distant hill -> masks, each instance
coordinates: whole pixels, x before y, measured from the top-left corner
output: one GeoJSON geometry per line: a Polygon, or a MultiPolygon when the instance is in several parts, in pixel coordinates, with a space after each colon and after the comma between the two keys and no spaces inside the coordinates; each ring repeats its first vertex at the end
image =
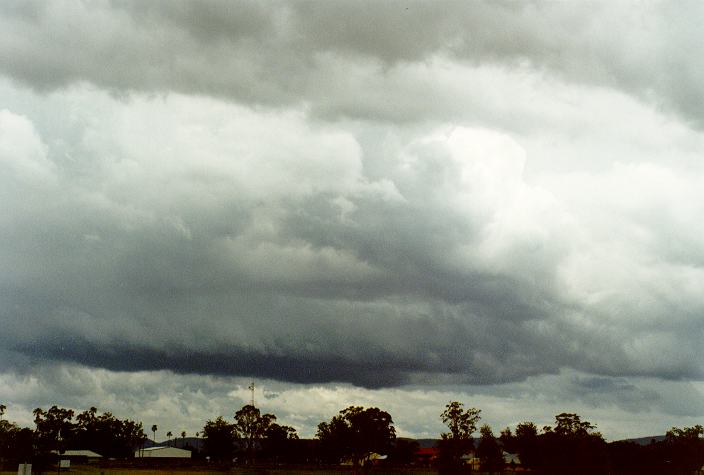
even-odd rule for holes
{"type": "Polygon", "coordinates": [[[419,444],[420,448],[431,448],[436,446],[439,440],[440,439],[408,439],[410,440],[414,440],[419,444]]]}
{"type": "MultiPolygon", "coordinates": [[[[169,446],[194,450],[198,451],[202,450],[204,441],[202,438],[190,437],[183,438],[179,437],[159,442],[155,442],[149,439],[145,442],[144,447],[147,448],[155,446],[169,446]]],[[[631,442],[644,446],[650,444],[652,440],[659,442],[666,439],[666,435],[656,435],[643,437],[618,440],[617,442],[631,442]]],[[[440,439],[430,438],[413,439],[407,438],[401,438],[408,440],[413,440],[417,442],[421,448],[429,448],[436,447],[440,439]]],[[[480,440],[474,437],[475,448],[480,440]]]]}
{"type": "MultiPolygon", "coordinates": [[[[420,444],[418,445],[422,448],[429,448],[436,447],[440,439],[408,439],[410,440],[414,440],[420,444]]],[[[479,442],[479,438],[473,438],[473,440],[476,448],[479,442]]]]}
{"type": "Polygon", "coordinates": [[[158,446],[167,446],[179,448],[201,450],[203,443],[203,439],[194,437],[186,437],[184,438],[178,437],[173,439],[159,442],[152,441],[151,439],[147,439],[144,444],[144,448],[148,448],[158,446]]]}
{"type": "Polygon", "coordinates": [[[658,435],[656,436],[651,436],[636,438],[631,438],[627,439],[619,440],[619,442],[631,442],[635,443],[639,445],[646,445],[650,444],[653,440],[657,442],[662,441],[666,439],[666,435],[658,435]]]}
{"type": "MultiPolygon", "coordinates": [[[[653,440],[657,442],[662,441],[666,439],[666,435],[654,435],[656,436],[651,436],[635,438],[623,439],[617,442],[631,442],[635,443],[639,445],[646,445],[650,444],[653,440]]],[[[436,446],[440,439],[415,439],[419,444],[420,448],[430,448],[436,446]]],[[[475,448],[478,444],[480,438],[474,438],[475,448]]]]}

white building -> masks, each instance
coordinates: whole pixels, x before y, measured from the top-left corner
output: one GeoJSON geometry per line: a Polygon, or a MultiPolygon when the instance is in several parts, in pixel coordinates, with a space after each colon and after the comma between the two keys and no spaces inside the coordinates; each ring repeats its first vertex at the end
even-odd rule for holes
{"type": "Polygon", "coordinates": [[[135,458],[191,458],[192,454],[191,451],[173,447],[168,447],[156,446],[135,451],[135,458]]]}
{"type": "Polygon", "coordinates": [[[90,450],[65,450],[60,456],[68,458],[74,457],[92,459],[102,458],[101,455],[90,450]]]}

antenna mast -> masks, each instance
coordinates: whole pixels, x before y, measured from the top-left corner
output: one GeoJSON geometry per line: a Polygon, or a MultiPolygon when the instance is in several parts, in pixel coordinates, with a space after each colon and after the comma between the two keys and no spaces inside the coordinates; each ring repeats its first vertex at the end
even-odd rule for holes
{"type": "Polygon", "coordinates": [[[254,396],[255,390],[255,383],[253,382],[252,381],[248,387],[248,388],[251,392],[251,405],[254,406],[255,406],[255,400],[254,396]]]}

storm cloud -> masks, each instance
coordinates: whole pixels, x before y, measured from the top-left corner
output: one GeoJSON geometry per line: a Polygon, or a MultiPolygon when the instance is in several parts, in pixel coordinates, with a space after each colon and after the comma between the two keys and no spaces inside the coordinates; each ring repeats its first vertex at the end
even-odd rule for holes
{"type": "MultiPolygon", "coordinates": [[[[653,410],[688,418],[703,414],[693,395],[677,408],[662,401],[679,386],[696,395],[704,374],[704,357],[699,349],[704,333],[704,227],[701,223],[704,182],[700,67],[687,48],[702,35],[693,23],[699,4],[618,4],[362,2],[110,2],[4,2],[0,9],[0,180],[0,370],[7,381],[60,371],[111,379],[147,373],[208,385],[239,377],[262,379],[285,393],[287,384],[358,391],[410,391],[432,391],[501,397],[503,387],[536,397],[538,381],[555,380],[554,406],[578,394],[584,407],[606,406],[628,413],[653,410]]],[[[18,408],[41,402],[6,392],[0,398],[16,398],[18,408]]],[[[407,428],[409,434],[425,433],[433,427],[407,428]]]]}

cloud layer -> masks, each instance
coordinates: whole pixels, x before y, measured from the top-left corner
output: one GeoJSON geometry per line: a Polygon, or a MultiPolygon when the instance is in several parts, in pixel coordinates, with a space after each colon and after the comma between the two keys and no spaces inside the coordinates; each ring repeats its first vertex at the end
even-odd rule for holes
{"type": "MultiPolygon", "coordinates": [[[[0,8],[0,25],[6,38],[0,49],[0,189],[0,370],[8,379],[68,368],[100,374],[170,374],[203,382],[238,376],[307,385],[350,384],[367,388],[413,388],[486,387],[498,396],[502,384],[518,390],[527,382],[556,378],[564,392],[555,404],[585,390],[619,410],[677,412],[660,404],[659,390],[633,388],[683,384],[699,395],[702,377],[704,227],[700,225],[703,182],[699,68],[686,47],[699,35],[687,10],[665,3],[642,6],[470,3],[439,8],[431,3],[306,3],[265,5],[247,2],[119,3],[5,2],[0,8]]],[[[687,417],[703,414],[701,406],[682,402],[687,417]]]]}

